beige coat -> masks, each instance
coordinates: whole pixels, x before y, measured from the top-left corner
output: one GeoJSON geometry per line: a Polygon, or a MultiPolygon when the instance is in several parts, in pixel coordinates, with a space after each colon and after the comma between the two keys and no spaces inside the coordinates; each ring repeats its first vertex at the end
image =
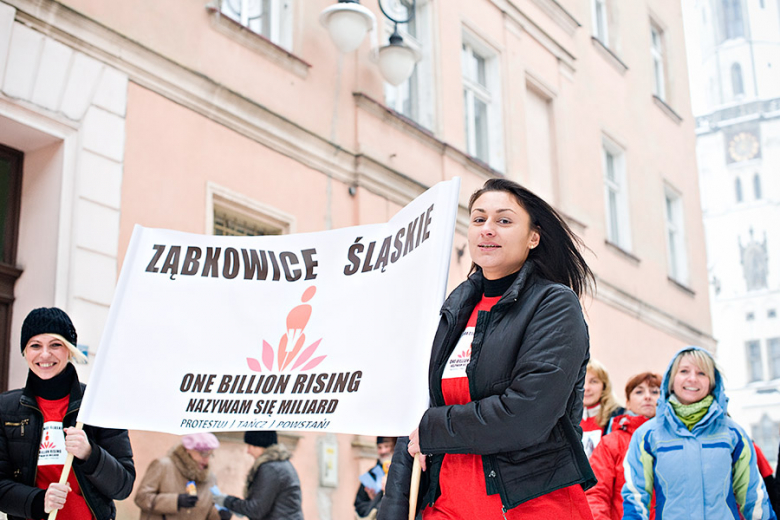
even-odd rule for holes
{"type": "Polygon", "coordinates": [[[195,462],[187,453],[183,446],[179,445],[166,456],[152,462],[147,470],[135,496],[135,502],[141,509],[140,520],[219,520],[219,515],[214,505],[210,489],[216,482],[216,477],[207,469],[202,471],[195,462]],[[178,494],[187,493],[186,485],[189,480],[196,481],[198,500],[194,508],[177,509],[178,494]]]}

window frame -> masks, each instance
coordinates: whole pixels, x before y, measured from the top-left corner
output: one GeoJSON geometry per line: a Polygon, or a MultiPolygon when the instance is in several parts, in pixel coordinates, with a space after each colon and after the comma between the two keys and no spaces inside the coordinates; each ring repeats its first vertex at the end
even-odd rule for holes
{"type": "Polygon", "coordinates": [[[471,156],[486,164],[497,171],[503,171],[505,166],[505,156],[503,134],[503,126],[501,108],[502,102],[499,65],[499,53],[473,35],[464,30],[461,45],[461,79],[464,96],[464,137],[466,152],[471,156]],[[476,129],[477,125],[475,117],[475,99],[486,105],[485,112],[486,121],[485,126],[487,135],[485,136],[486,150],[482,156],[478,153],[476,129]],[[484,60],[484,85],[479,82],[479,70],[470,71],[466,70],[471,62],[467,62],[466,55],[484,60]]]}
{"type": "MultiPolygon", "coordinates": [[[[436,123],[434,82],[433,71],[433,47],[434,43],[431,24],[431,8],[430,1],[417,1],[414,17],[416,35],[412,35],[408,29],[408,24],[398,24],[398,31],[405,43],[419,52],[421,59],[416,65],[410,78],[397,87],[384,82],[384,97],[386,106],[430,131],[434,131],[436,123]],[[405,106],[406,95],[409,91],[410,107],[408,111],[405,106]]],[[[384,26],[385,40],[392,34],[395,24],[389,20],[385,20],[384,26]]]]}
{"type": "Polygon", "coordinates": [[[293,9],[293,0],[256,0],[270,7],[267,33],[262,29],[258,31],[250,25],[246,8],[251,0],[219,0],[219,12],[253,33],[261,36],[275,44],[291,52],[293,45],[292,31],[293,23],[292,19],[293,9]],[[238,2],[241,8],[238,12],[233,11],[233,2],[238,2]],[[226,4],[230,9],[230,14],[226,10],[226,4]],[[233,12],[237,15],[238,19],[232,16],[233,12]]]}
{"type": "Polygon", "coordinates": [[[652,20],[650,24],[651,34],[651,41],[650,50],[653,67],[653,94],[663,101],[666,101],[666,80],[665,45],[664,46],[665,33],[663,29],[652,20]]]}
{"type": "Polygon", "coordinates": [[[609,27],[608,4],[608,0],[592,0],[591,5],[591,13],[593,24],[592,36],[599,40],[605,47],[609,47],[609,27]]]}
{"type": "Polygon", "coordinates": [[[670,278],[683,285],[687,286],[689,282],[688,256],[686,247],[685,216],[682,194],[667,184],[664,188],[664,212],[666,229],[667,263],[670,278]]]}
{"type": "Polygon", "coordinates": [[[730,68],[730,78],[733,98],[736,99],[743,97],[745,95],[744,80],[744,76],[742,72],[742,68],[740,62],[733,62],[730,68]]]}
{"type": "Polygon", "coordinates": [[[626,159],[624,150],[605,136],[602,140],[601,154],[602,160],[602,171],[604,186],[606,229],[606,241],[627,252],[631,252],[632,248],[631,231],[631,223],[629,207],[629,194],[626,169],[626,159]],[[609,156],[613,158],[612,164],[614,176],[610,179],[608,173],[609,156]],[[615,215],[613,215],[610,194],[615,192],[615,215]]]}
{"type": "Polygon", "coordinates": [[[747,374],[747,379],[748,383],[756,383],[764,380],[764,367],[763,354],[760,340],[749,340],[745,342],[745,346],[747,374]],[[758,373],[754,370],[758,367],[758,373]],[[755,353],[758,357],[753,357],[755,353]],[[757,367],[753,364],[758,363],[757,367]]]}
{"type": "Polygon", "coordinates": [[[770,372],[769,377],[770,380],[780,379],[780,336],[766,339],[767,357],[769,372],[770,372]]]}
{"type": "Polygon", "coordinates": [[[257,224],[261,227],[278,230],[280,234],[290,234],[295,233],[297,224],[295,216],[269,205],[253,199],[246,195],[229,189],[212,182],[208,182],[206,192],[206,211],[205,234],[214,234],[214,219],[215,211],[222,209],[230,213],[240,215],[244,218],[257,224]]]}

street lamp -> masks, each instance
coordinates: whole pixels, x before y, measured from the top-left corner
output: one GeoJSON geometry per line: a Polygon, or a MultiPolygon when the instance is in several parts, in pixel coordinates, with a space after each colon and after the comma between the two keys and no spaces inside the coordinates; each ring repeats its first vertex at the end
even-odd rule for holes
{"type": "Polygon", "coordinates": [[[361,44],[367,32],[377,23],[374,14],[369,10],[361,5],[358,0],[340,0],[337,4],[329,6],[321,13],[319,18],[320,22],[329,32],[331,39],[341,53],[349,53],[357,49],[361,44]]]}
{"type": "MultiPolygon", "coordinates": [[[[359,47],[366,33],[375,23],[375,18],[371,12],[359,4],[359,0],[339,0],[338,4],[326,8],[320,15],[320,23],[328,29],[332,39],[340,52],[345,53],[351,52],[359,47]]],[[[412,0],[408,18],[403,21],[390,16],[384,8],[381,0],[377,0],[380,9],[384,16],[394,23],[394,30],[389,39],[389,44],[374,50],[371,55],[372,60],[376,62],[385,81],[395,86],[399,85],[406,81],[412,74],[416,63],[421,59],[420,53],[403,42],[403,38],[398,31],[398,25],[410,22],[415,16],[416,0],[412,0]]]]}

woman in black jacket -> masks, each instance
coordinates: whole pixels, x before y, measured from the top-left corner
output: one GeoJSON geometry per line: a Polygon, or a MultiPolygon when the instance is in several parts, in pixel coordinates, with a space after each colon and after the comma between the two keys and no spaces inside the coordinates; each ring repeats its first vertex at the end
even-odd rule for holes
{"type": "Polygon", "coordinates": [[[584,490],[596,482],[582,448],[579,424],[582,414],[583,385],[589,354],[589,340],[579,301],[594,277],[578,250],[580,242],[557,213],[546,202],[514,182],[494,178],[472,195],[469,205],[470,220],[468,239],[473,274],[450,295],[442,307],[440,324],[434,340],[429,370],[430,407],[408,439],[399,439],[389,473],[379,520],[407,519],[410,476],[414,456],[420,457],[424,472],[417,506],[423,520],[547,518],[557,520],[591,518],[584,490]]]}
{"type": "Polygon", "coordinates": [[[247,445],[247,453],[254,458],[254,462],[248,473],[244,493],[245,499],[227,495],[214,495],[214,502],[218,505],[253,520],[303,520],[301,505],[302,498],[299,478],[295,469],[290,460],[292,454],[279,442],[275,431],[246,431],[243,439],[247,445]]]}
{"type": "Polygon", "coordinates": [[[0,511],[7,513],[9,519],[44,519],[52,510],[59,510],[58,520],[92,519],[105,520],[116,518],[116,510],[112,500],[126,498],[132,490],[135,474],[131,447],[127,431],[86,426],[82,430],[74,427],[85,386],[79,382],[72,360],[84,362],[86,357],[76,349],[77,339],[76,331],[68,315],[58,308],[38,308],[29,313],[22,326],[21,349],[29,368],[27,382],[24,388],[3,393],[0,398],[0,511]],[[59,484],[62,467],[69,452],[74,456],[72,469],[66,484],[59,484]]]}

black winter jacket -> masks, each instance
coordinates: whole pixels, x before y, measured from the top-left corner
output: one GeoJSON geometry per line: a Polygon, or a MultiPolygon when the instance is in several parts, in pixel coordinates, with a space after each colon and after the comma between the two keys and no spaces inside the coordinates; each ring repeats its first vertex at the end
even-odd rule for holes
{"type": "MultiPolygon", "coordinates": [[[[0,511],[6,512],[10,520],[34,518],[33,503],[38,495],[46,493],[35,485],[40,440],[43,428],[43,417],[35,397],[27,388],[5,392],[0,395],[0,486],[0,511]]],[[[113,500],[125,499],[131,493],[135,478],[135,471],[130,443],[127,430],[107,429],[85,425],[84,429],[90,442],[92,453],[86,461],[75,459],[72,467],[87,505],[97,520],[107,520],[116,518],[116,510],[113,500]]],[[[63,428],[75,425],[85,386],[74,377],[67,411],[63,421],[63,428]]]]}
{"type": "Polygon", "coordinates": [[[247,481],[246,500],[231,496],[226,497],[223,506],[252,520],[303,520],[301,505],[302,498],[299,479],[296,471],[289,459],[291,455],[282,444],[275,444],[266,448],[264,453],[258,457],[248,475],[247,481]]]}
{"type": "MultiPolygon", "coordinates": [[[[483,278],[480,270],[453,291],[442,307],[440,324],[434,340],[429,371],[430,407],[423,416],[419,428],[421,452],[428,455],[428,470],[423,475],[417,510],[434,503],[440,494],[438,476],[445,453],[466,453],[482,455],[487,494],[499,494],[505,510],[558,489],[577,484],[587,489],[597,482],[582,448],[579,424],[582,414],[583,386],[589,354],[589,337],[577,295],[567,287],[536,276],[533,261],[528,260],[511,286],[489,312],[480,312],[473,337],[471,359],[466,369],[472,402],[464,405],[445,406],[441,384],[442,372],[474,308],[483,296],[483,278]]],[[[399,439],[392,462],[379,519],[392,520],[407,518],[412,459],[406,450],[408,439],[399,439]]]]}

